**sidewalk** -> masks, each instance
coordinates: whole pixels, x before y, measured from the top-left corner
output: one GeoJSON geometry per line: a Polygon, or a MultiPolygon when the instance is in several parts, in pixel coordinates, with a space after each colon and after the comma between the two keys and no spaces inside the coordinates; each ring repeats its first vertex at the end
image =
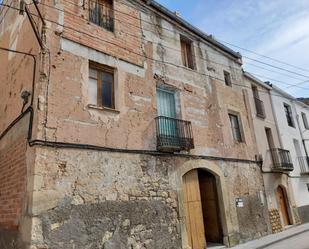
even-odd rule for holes
{"type": "Polygon", "coordinates": [[[246,243],[238,245],[239,246],[232,247],[232,249],[262,249],[266,247],[271,245],[289,238],[305,232],[309,231],[309,222],[305,224],[293,227],[290,228],[280,233],[274,234],[269,235],[256,240],[250,241],[246,243]]]}

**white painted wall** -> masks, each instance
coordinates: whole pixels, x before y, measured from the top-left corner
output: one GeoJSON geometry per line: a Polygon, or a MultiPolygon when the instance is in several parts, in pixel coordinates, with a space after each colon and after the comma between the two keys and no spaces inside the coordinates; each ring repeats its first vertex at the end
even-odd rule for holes
{"type": "MultiPolygon", "coordinates": [[[[309,205],[309,194],[306,183],[309,183],[309,176],[301,175],[300,165],[297,157],[300,156],[305,157],[305,152],[304,148],[302,144],[302,139],[301,130],[303,133],[303,125],[299,115],[301,111],[306,111],[308,118],[309,116],[309,110],[297,101],[291,96],[276,88],[275,87],[271,93],[275,116],[277,123],[279,134],[283,149],[289,150],[291,155],[292,160],[294,165],[294,171],[290,173],[291,178],[290,179],[294,195],[295,200],[297,207],[309,205]],[[288,125],[284,109],[284,103],[285,103],[291,106],[294,123],[296,127],[291,127],[288,125]],[[297,141],[298,142],[300,151],[297,153],[294,143],[297,141]]],[[[309,138],[309,131],[305,131],[303,134],[309,138]]]]}

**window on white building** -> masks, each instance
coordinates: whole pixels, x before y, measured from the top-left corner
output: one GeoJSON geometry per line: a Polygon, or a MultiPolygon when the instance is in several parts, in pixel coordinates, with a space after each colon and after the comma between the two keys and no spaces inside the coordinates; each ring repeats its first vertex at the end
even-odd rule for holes
{"type": "Polygon", "coordinates": [[[309,127],[308,122],[306,114],[302,112],[301,114],[303,121],[305,129],[307,129],[308,131],[309,127]]]}
{"type": "Polygon", "coordinates": [[[288,106],[290,105],[284,103],[284,109],[288,125],[291,127],[295,127],[292,113],[291,106],[288,106]]]}

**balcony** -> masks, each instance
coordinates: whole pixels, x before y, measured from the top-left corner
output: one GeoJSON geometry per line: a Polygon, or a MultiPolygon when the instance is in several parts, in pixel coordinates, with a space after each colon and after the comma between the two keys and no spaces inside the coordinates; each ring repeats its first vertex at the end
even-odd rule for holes
{"type": "Polygon", "coordinates": [[[272,158],[272,163],[273,161],[272,167],[272,171],[282,172],[289,171],[293,171],[294,169],[292,161],[291,162],[290,152],[287,150],[276,148],[270,150],[272,158]]]}
{"type": "Polygon", "coordinates": [[[159,151],[170,152],[175,152],[185,150],[189,150],[194,148],[194,142],[191,122],[162,116],[156,118],[157,143],[157,148],[159,151]]]}
{"type": "Polygon", "coordinates": [[[302,175],[309,175],[309,158],[307,157],[298,157],[297,160],[298,158],[298,162],[300,167],[300,171],[302,175]]]}
{"type": "Polygon", "coordinates": [[[261,118],[265,118],[266,117],[265,112],[264,104],[263,101],[256,97],[254,97],[255,104],[256,110],[256,115],[261,118]]]}

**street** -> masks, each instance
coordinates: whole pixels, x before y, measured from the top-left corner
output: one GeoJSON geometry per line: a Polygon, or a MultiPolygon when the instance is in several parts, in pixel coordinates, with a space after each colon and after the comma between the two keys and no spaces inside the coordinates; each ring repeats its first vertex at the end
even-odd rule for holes
{"type": "Polygon", "coordinates": [[[309,222],[301,225],[288,228],[282,232],[265,236],[265,237],[250,241],[246,243],[237,245],[232,249],[309,249],[309,222]]]}
{"type": "Polygon", "coordinates": [[[263,247],[266,249],[309,249],[309,232],[305,232],[305,233],[300,234],[292,237],[288,239],[284,240],[269,246],[270,247],[263,247]]]}

